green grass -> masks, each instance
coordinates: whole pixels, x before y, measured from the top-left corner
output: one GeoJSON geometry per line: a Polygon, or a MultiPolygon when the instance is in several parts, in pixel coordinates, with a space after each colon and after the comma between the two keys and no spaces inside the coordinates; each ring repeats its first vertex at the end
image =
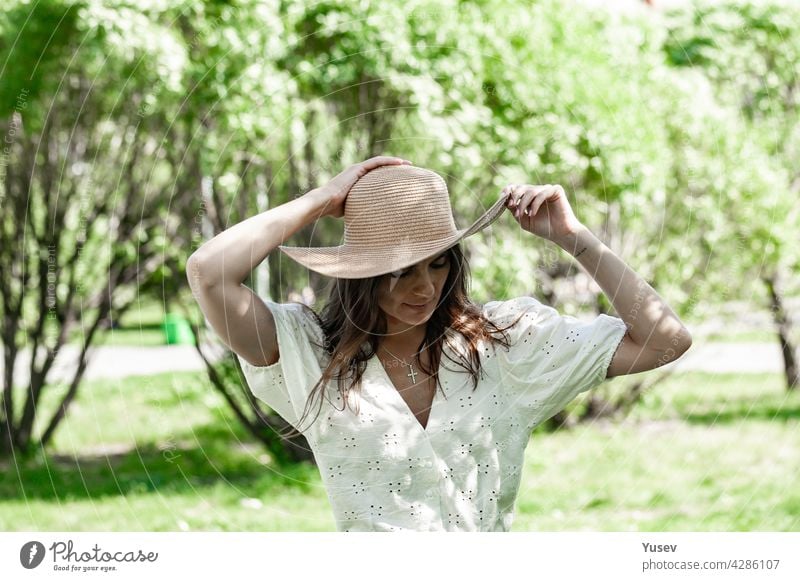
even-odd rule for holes
{"type": "MultiPolygon", "coordinates": [[[[332,530],[333,522],[316,468],[306,465],[277,467],[259,445],[254,445],[201,373],[178,373],[158,376],[87,382],[53,440],[51,449],[20,466],[11,461],[0,467],[0,528],[4,530],[121,530],[144,531],[186,530],[293,530],[304,517],[306,530],[332,530]],[[264,506],[258,510],[241,501],[248,498],[263,499],[264,506]]],[[[48,415],[62,389],[56,386],[41,403],[42,413],[48,415]]]]}
{"type": "MultiPolygon", "coordinates": [[[[165,335],[160,325],[153,325],[140,328],[122,328],[106,330],[98,333],[98,339],[94,344],[98,346],[135,346],[150,347],[167,345],[165,335]]],[[[80,333],[75,333],[69,342],[76,343],[80,343],[80,333]]]]}
{"type": "Polygon", "coordinates": [[[514,530],[686,531],[795,531],[800,525],[800,449],[797,445],[797,430],[800,423],[800,393],[786,394],[781,375],[680,374],[645,395],[644,400],[623,423],[596,422],[553,434],[535,433],[527,452],[526,469],[518,500],[514,530]]]}
{"type": "Polygon", "coordinates": [[[770,343],[778,343],[778,338],[776,332],[771,329],[729,332],[723,333],[719,332],[707,334],[700,338],[706,343],[732,343],[747,342],[770,343]]]}
{"type": "MultiPolygon", "coordinates": [[[[97,332],[97,338],[94,344],[98,346],[161,346],[166,345],[166,338],[162,326],[164,318],[164,305],[150,300],[144,300],[139,303],[135,303],[115,322],[118,327],[97,332]]],[[[73,344],[80,344],[83,340],[84,330],[75,327],[70,334],[67,342],[73,344]]]]}
{"type": "MultiPolygon", "coordinates": [[[[166,344],[164,332],[161,327],[164,316],[163,306],[153,301],[142,301],[133,305],[123,315],[116,320],[117,328],[98,331],[96,335],[95,345],[114,346],[158,346],[166,344]]],[[[71,330],[67,342],[71,344],[79,344],[83,342],[85,330],[78,327],[71,330]]]]}
{"type": "MultiPolygon", "coordinates": [[[[172,531],[187,530],[234,531],[335,531],[334,520],[317,469],[311,466],[278,466],[240,427],[201,373],[177,373],[150,377],[87,382],[58,432],[49,451],[19,466],[11,461],[0,467],[0,528],[9,531],[36,530],[172,531]]],[[[597,422],[550,434],[537,429],[527,450],[513,530],[684,531],[796,531],[800,526],[800,446],[796,445],[800,415],[800,393],[786,394],[781,376],[688,373],[676,375],[647,394],[639,406],[621,423],[597,422]]],[[[40,405],[46,414],[53,407],[56,393],[48,393],[40,405]]]]}

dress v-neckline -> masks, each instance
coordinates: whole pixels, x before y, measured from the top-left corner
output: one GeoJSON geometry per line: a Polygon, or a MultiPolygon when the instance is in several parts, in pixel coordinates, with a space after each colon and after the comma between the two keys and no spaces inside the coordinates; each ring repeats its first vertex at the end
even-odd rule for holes
{"type": "MultiPolygon", "coordinates": [[[[434,392],[426,424],[427,425],[423,426],[400,393],[381,363],[376,354],[368,361],[378,368],[378,372],[382,375],[388,389],[398,401],[404,412],[424,434],[428,435],[434,416],[439,389],[434,383],[434,392]]],[[[439,377],[441,377],[441,371],[443,367],[440,360],[439,377]]]]}

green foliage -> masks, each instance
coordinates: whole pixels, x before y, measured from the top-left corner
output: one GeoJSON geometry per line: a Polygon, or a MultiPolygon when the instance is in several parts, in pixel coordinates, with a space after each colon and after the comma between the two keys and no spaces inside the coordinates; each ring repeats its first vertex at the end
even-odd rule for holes
{"type": "Polygon", "coordinates": [[[767,2],[738,1],[718,2],[703,0],[694,4],[691,10],[671,12],[668,22],[670,33],[664,49],[674,66],[700,67],[721,89],[720,95],[730,97],[733,104],[750,119],[775,119],[788,114],[797,115],[799,81],[797,75],[797,66],[800,59],[800,5],[790,0],[771,0],[767,2]]]}
{"type": "MultiPolygon", "coordinates": [[[[281,165],[269,186],[273,206],[323,182],[347,164],[383,151],[408,156],[448,176],[457,217],[464,221],[494,200],[500,188],[508,182],[563,183],[580,218],[655,284],[665,284],[678,309],[693,309],[691,297],[712,292],[693,283],[707,273],[709,248],[733,258],[720,240],[735,240],[751,249],[743,271],[761,262],[776,266],[792,248],[766,224],[748,224],[747,215],[794,217],[788,206],[793,163],[798,151],[797,108],[798,7],[790,2],[702,2],[661,20],[644,6],[628,11],[571,9],[561,1],[545,0],[524,6],[509,2],[416,1],[402,6],[333,0],[314,3],[204,2],[174,4],[155,0],[134,5],[123,1],[69,3],[50,0],[35,6],[18,2],[3,14],[0,42],[9,63],[0,86],[7,113],[26,87],[31,128],[64,75],[94,79],[92,108],[152,133],[153,145],[161,146],[164,123],[179,129],[164,153],[175,160],[164,172],[195,171],[180,150],[187,147],[230,209],[227,225],[255,213],[255,178],[276,163],[281,165]],[[56,30],[41,58],[45,30],[56,30]]],[[[523,238],[474,270],[478,297],[536,292],[534,271],[548,253],[537,240],[523,238]],[[534,264],[505,271],[521,258],[534,264]]],[[[496,239],[514,237],[514,225],[501,219],[491,231],[496,239]]],[[[495,243],[481,236],[472,240],[477,256],[487,256],[495,243]]],[[[157,280],[168,281],[180,273],[179,262],[158,269],[157,280]]],[[[341,237],[340,224],[319,225],[320,239],[341,237]]]]}
{"type": "Polygon", "coordinates": [[[80,3],[51,0],[44,0],[33,4],[15,2],[5,11],[0,13],[0,61],[4,64],[0,77],[0,118],[9,117],[14,110],[26,109],[26,119],[36,114],[35,102],[44,103],[46,98],[52,94],[63,80],[63,62],[70,57],[72,47],[80,37],[79,23],[80,3]]]}
{"type": "Polygon", "coordinates": [[[697,278],[690,304],[706,304],[701,313],[710,313],[718,302],[734,297],[766,302],[759,277],[785,269],[800,273],[800,256],[795,239],[800,222],[796,200],[800,181],[796,162],[800,148],[797,69],[800,62],[800,6],[793,2],[771,0],[767,2],[699,2],[690,9],[672,12],[666,22],[669,32],[663,50],[682,78],[683,91],[696,94],[694,106],[667,120],[674,135],[674,149],[681,153],[675,174],[677,185],[691,194],[691,217],[679,212],[679,231],[687,233],[687,249],[682,253],[703,276],[697,278]],[[699,263],[708,265],[701,272],[699,263]]]}

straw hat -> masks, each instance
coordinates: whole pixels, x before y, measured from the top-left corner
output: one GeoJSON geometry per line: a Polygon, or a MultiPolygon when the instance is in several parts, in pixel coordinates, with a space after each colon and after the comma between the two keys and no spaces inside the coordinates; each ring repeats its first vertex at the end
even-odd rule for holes
{"type": "Polygon", "coordinates": [[[372,169],[358,180],[347,195],[344,208],[344,244],[333,247],[293,247],[281,245],[279,249],[291,258],[309,269],[327,276],[348,279],[368,278],[399,270],[436,255],[490,225],[503,212],[508,193],[502,194],[497,201],[467,228],[456,229],[451,208],[448,190],[444,179],[436,173],[427,169],[405,165],[386,165],[372,169]]]}

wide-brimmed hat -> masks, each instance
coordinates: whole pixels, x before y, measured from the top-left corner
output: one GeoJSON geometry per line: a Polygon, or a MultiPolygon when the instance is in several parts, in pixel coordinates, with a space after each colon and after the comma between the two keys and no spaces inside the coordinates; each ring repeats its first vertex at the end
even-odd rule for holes
{"type": "Polygon", "coordinates": [[[311,270],[327,276],[348,279],[368,278],[399,270],[436,255],[488,226],[502,214],[508,193],[502,194],[497,201],[467,228],[457,229],[453,218],[449,193],[444,179],[432,170],[406,165],[386,165],[370,170],[355,183],[348,194],[344,206],[344,244],[333,247],[295,247],[280,245],[279,249],[291,258],[311,270]]]}

